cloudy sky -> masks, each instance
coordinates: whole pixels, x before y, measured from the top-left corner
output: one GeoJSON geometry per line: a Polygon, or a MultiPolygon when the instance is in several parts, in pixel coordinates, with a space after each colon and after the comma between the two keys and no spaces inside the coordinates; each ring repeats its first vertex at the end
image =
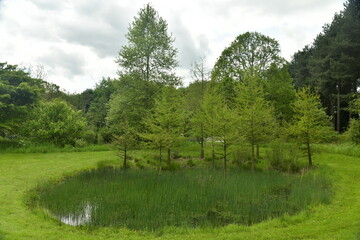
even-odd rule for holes
{"type": "MultiPolygon", "coordinates": [[[[69,92],[80,92],[88,88],[92,88],[103,77],[116,77],[117,66],[114,61],[120,48],[128,43],[125,37],[129,25],[142,7],[150,1],[136,0],[108,0],[104,1],[94,0],[0,0],[0,61],[25,66],[31,66],[43,65],[47,72],[47,81],[55,83],[69,92]]],[[[190,81],[189,70],[191,63],[203,56],[207,57],[207,62],[210,68],[224,48],[228,46],[238,35],[248,31],[257,31],[276,39],[280,43],[283,57],[290,61],[293,54],[311,42],[321,30],[324,23],[330,23],[335,12],[342,11],[344,0],[197,0],[170,1],[166,0],[154,0],[150,3],[168,23],[169,30],[175,38],[175,46],[179,52],[178,58],[180,65],[177,71],[179,75],[183,77],[185,83],[190,81]]]]}

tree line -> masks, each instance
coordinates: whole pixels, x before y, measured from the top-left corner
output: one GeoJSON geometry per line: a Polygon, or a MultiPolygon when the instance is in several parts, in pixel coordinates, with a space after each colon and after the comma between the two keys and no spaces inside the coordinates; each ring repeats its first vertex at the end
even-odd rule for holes
{"type": "Polygon", "coordinates": [[[315,40],[313,46],[308,46],[294,55],[293,60],[289,63],[280,56],[280,46],[276,40],[257,32],[249,32],[239,35],[222,53],[212,69],[208,68],[204,56],[195,61],[190,70],[193,80],[188,87],[182,87],[181,80],[174,72],[178,65],[177,52],[173,45],[175,39],[168,32],[167,23],[150,4],[145,5],[131,23],[126,36],[128,43],[120,49],[116,61],[119,66],[118,79],[103,78],[93,89],[88,89],[79,94],[64,93],[58,86],[34,77],[24,69],[5,63],[0,63],[0,136],[4,139],[33,143],[51,143],[61,146],[69,145],[78,146],[88,143],[115,143],[123,155],[125,169],[128,150],[143,143],[159,150],[159,171],[165,162],[168,169],[171,165],[171,152],[178,142],[184,139],[193,139],[199,143],[199,158],[204,159],[204,143],[210,144],[213,164],[221,155],[225,171],[227,166],[228,153],[241,144],[249,144],[251,153],[251,168],[254,169],[260,145],[278,139],[296,142],[305,146],[310,167],[312,163],[311,143],[329,140],[335,136],[331,124],[332,120],[336,130],[344,130],[348,120],[352,118],[350,132],[355,142],[359,142],[359,125],[358,68],[359,38],[355,38],[359,32],[359,11],[358,1],[349,0],[345,5],[344,11],[335,15],[334,19],[315,40]],[[348,31],[351,21],[355,31],[348,31]],[[334,113],[335,108],[341,110],[334,113]]]}

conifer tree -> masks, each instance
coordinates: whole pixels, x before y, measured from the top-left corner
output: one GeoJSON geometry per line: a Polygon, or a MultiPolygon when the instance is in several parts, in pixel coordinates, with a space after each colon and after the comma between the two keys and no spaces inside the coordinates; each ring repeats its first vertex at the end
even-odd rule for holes
{"type": "Polygon", "coordinates": [[[300,144],[305,144],[307,151],[309,166],[311,167],[313,164],[312,159],[311,144],[313,143],[320,142],[328,137],[332,136],[333,132],[331,129],[330,120],[321,105],[319,95],[312,93],[309,87],[305,87],[297,91],[296,98],[294,105],[294,117],[292,122],[288,129],[288,134],[293,138],[300,144]]]}

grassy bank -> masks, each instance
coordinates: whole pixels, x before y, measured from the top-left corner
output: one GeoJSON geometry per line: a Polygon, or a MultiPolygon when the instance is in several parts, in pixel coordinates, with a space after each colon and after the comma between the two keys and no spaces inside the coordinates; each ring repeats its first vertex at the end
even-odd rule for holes
{"type": "Polygon", "coordinates": [[[53,220],[41,211],[36,210],[30,211],[24,202],[25,193],[42,182],[46,182],[52,179],[59,179],[66,174],[73,173],[83,169],[96,167],[99,161],[114,160],[114,153],[108,152],[49,153],[45,154],[0,154],[0,239],[79,239],[210,239],[326,239],[356,239],[360,224],[360,189],[359,185],[360,179],[360,159],[355,157],[329,154],[323,154],[317,155],[314,161],[321,166],[327,166],[324,170],[330,169],[330,174],[334,181],[335,196],[329,205],[311,205],[305,210],[294,216],[285,215],[281,217],[249,226],[230,225],[225,227],[192,229],[186,228],[166,228],[159,232],[150,233],[128,230],[124,228],[102,228],[98,230],[89,230],[78,227],[73,227],[65,225],[53,220]]]}

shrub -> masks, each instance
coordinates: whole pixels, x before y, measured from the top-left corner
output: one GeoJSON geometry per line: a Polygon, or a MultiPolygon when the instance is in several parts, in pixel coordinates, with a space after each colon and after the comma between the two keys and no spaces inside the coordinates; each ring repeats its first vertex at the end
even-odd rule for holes
{"type": "Polygon", "coordinates": [[[97,138],[96,133],[92,130],[88,130],[83,133],[83,137],[84,141],[85,141],[90,144],[96,144],[97,142],[97,138]]]}
{"type": "Polygon", "coordinates": [[[360,120],[358,119],[351,119],[350,122],[349,134],[352,141],[357,144],[360,144],[360,120]]]}

